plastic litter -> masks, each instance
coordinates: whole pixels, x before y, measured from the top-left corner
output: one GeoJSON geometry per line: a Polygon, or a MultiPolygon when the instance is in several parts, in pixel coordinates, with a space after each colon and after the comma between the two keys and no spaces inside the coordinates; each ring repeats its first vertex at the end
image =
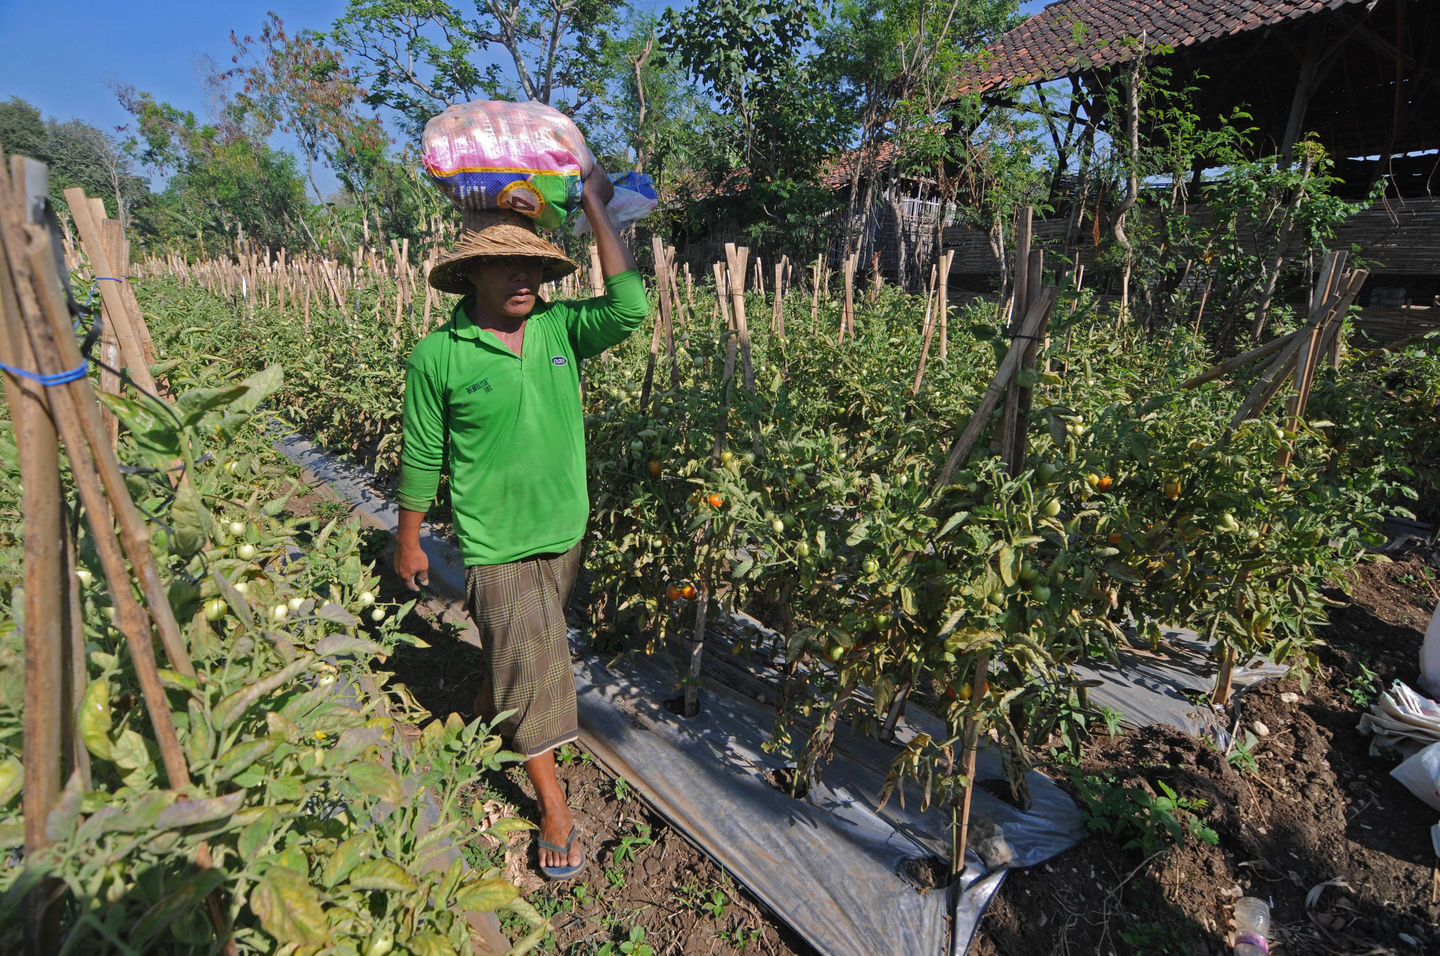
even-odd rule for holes
{"type": "Polygon", "coordinates": [[[1235,930],[1233,950],[1235,956],[1262,956],[1269,953],[1267,938],[1270,924],[1270,909],[1268,903],[1264,900],[1253,897],[1243,897],[1234,904],[1234,918],[1235,930]]]}
{"type": "Polygon", "coordinates": [[[1391,775],[1401,782],[1417,797],[1436,810],[1440,810],[1440,743],[1434,743],[1407,758],[1391,771],[1391,775]]]}
{"type": "Polygon", "coordinates": [[[1436,609],[1428,626],[1420,651],[1420,688],[1435,698],[1440,698],[1440,603],[1436,609]]]}
{"type": "Polygon", "coordinates": [[[1361,732],[1372,734],[1371,755],[1377,755],[1386,750],[1408,756],[1423,748],[1440,741],[1440,704],[1419,694],[1397,679],[1372,705],[1370,710],[1361,716],[1358,728],[1361,732]]]}

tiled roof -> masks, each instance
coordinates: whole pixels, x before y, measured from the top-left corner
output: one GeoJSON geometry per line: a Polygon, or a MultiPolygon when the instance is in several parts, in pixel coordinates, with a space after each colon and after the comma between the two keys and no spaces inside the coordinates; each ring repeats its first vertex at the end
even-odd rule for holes
{"type": "Polygon", "coordinates": [[[1135,46],[1123,41],[1144,37],[1147,49],[1159,44],[1181,48],[1369,0],[1059,0],[991,44],[988,60],[960,78],[955,93],[980,92],[1006,85],[1018,85],[1066,76],[1088,68],[1112,66],[1133,59],[1135,46]]]}

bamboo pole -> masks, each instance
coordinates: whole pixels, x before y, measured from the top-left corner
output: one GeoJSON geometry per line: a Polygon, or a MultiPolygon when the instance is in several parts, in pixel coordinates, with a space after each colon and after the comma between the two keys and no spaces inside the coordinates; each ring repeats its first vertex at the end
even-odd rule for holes
{"type": "Polygon", "coordinates": [[[604,277],[597,245],[592,242],[589,247],[591,288],[594,297],[601,297],[605,295],[604,277]]]}
{"type": "Polygon", "coordinates": [[[820,335],[820,272],[823,259],[821,256],[815,256],[815,265],[811,267],[810,294],[810,328],[816,335],[820,335]]]}
{"type": "Polygon", "coordinates": [[[670,386],[672,390],[678,390],[680,386],[680,371],[674,338],[674,330],[675,318],[679,311],[679,296],[674,284],[673,250],[668,250],[657,240],[655,244],[661,267],[658,273],[658,295],[664,328],[664,334],[671,379],[670,386]]]}
{"type": "Polygon", "coordinates": [[[1178,388],[1185,389],[1194,388],[1198,386],[1260,359],[1288,345],[1293,345],[1302,330],[1297,330],[1274,339],[1263,345],[1220,363],[1182,383],[1178,388]]]}
{"type": "Polygon", "coordinates": [[[65,189],[64,195],[71,208],[85,253],[89,257],[105,310],[106,320],[114,325],[122,356],[129,376],[141,390],[152,395],[158,395],[158,390],[150,371],[141,341],[136,330],[130,322],[127,306],[121,289],[117,270],[122,264],[112,262],[106,251],[99,223],[95,221],[84,191],[78,188],[65,189]]]}
{"type": "MultiPolygon", "coordinates": [[[[22,487],[24,612],[23,637],[25,673],[22,713],[24,849],[28,858],[51,844],[44,825],[61,792],[62,714],[66,708],[56,704],[66,699],[63,666],[64,629],[70,604],[67,591],[75,580],[65,563],[63,509],[58,440],[45,387],[6,371],[3,378],[12,421],[22,487]]],[[[8,245],[0,270],[0,360],[11,367],[40,370],[23,331],[19,298],[28,282],[28,273],[12,273],[8,245]]],[[[51,886],[41,886],[28,893],[23,903],[25,948],[29,954],[57,950],[56,922],[46,917],[51,886]]],[[[15,157],[16,201],[34,218],[24,187],[49,186],[25,175],[27,160],[15,157]]]]}
{"type": "Polygon", "coordinates": [[[1017,335],[991,383],[984,394],[973,418],[962,434],[953,442],[945,464],[931,492],[938,496],[969,453],[992,412],[1000,400],[1019,366],[1024,354],[1027,339],[1036,335],[1045,323],[1054,304],[1058,289],[1048,285],[1030,306],[1017,335]]]}
{"type": "Polygon", "coordinates": [[[745,303],[744,287],[749,251],[745,246],[738,247],[731,243],[727,243],[725,248],[730,276],[729,281],[734,319],[739,343],[745,389],[753,394],[755,390],[745,303]]]}

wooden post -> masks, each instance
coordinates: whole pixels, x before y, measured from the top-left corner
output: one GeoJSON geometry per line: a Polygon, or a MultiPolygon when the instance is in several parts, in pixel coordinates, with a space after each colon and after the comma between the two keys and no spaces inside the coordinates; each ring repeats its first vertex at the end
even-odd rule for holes
{"type": "Polygon", "coordinates": [[[818,319],[821,284],[822,257],[818,256],[812,268],[812,306],[811,310],[812,332],[818,335],[819,327],[818,319]]]}
{"type": "MultiPolygon", "coordinates": [[[[953,828],[950,868],[952,878],[962,870],[968,846],[968,834],[972,804],[975,769],[981,725],[978,715],[966,718],[961,736],[962,750],[961,772],[968,781],[960,800],[958,825],[953,828]]],[[[971,681],[972,700],[984,700],[988,692],[988,673],[991,656],[988,651],[980,654],[977,658],[971,681]]]]}
{"type": "Polygon", "coordinates": [[[589,247],[591,287],[594,297],[601,297],[605,295],[604,277],[597,245],[592,242],[589,247]]]}
{"type": "Polygon", "coordinates": [[[948,483],[973,446],[1021,363],[1027,339],[1038,334],[1047,322],[1058,291],[1053,285],[1043,288],[1037,300],[1031,303],[1016,337],[982,398],[975,415],[964,431],[952,444],[946,463],[933,487],[933,494],[938,495],[948,483]]]}
{"type": "Polygon", "coordinates": [[[742,365],[744,386],[748,392],[754,393],[754,382],[745,306],[744,287],[749,251],[746,247],[738,247],[728,242],[725,246],[729,271],[729,286],[731,293],[733,313],[738,336],[742,365]]]}
{"type": "Polygon", "coordinates": [[[158,395],[158,390],[151,374],[141,341],[130,322],[126,302],[118,280],[117,269],[118,263],[112,263],[106,252],[100,226],[93,218],[84,191],[78,188],[65,189],[65,197],[71,208],[86,254],[90,260],[105,310],[105,320],[114,325],[125,365],[130,377],[140,389],[153,395],[158,395]]]}
{"type": "MultiPolygon", "coordinates": [[[[63,659],[74,574],[67,566],[58,439],[45,386],[6,371],[3,377],[12,421],[22,487],[24,612],[23,640],[25,672],[22,715],[24,848],[27,856],[38,853],[51,842],[46,833],[46,819],[59,800],[63,746],[62,713],[76,702],[66,701],[63,659]]],[[[23,330],[21,298],[27,299],[26,311],[33,307],[34,295],[21,250],[10,248],[10,239],[0,234],[0,359],[12,367],[41,371],[23,330]]],[[[58,951],[55,920],[45,917],[51,886],[41,885],[27,895],[22,907],[26,953],[58,951]]],[[[14,158],[16,195],[10,197],[8,176],[0,203],[22,205],[28,220],[36,219],[30,190],[41,189],[40,202],[49,189],[43,166],[21,157],[14,158]]]]}

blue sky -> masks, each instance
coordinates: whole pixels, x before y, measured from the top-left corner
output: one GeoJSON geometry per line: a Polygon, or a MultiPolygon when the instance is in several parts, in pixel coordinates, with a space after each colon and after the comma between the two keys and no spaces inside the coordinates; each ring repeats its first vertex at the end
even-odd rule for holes
{"type": "MultiPolygon", "coordinates": [[[[239,35],[257,32],[270,9],[278,13],[291,32],[302,28],[327,29],[346,7],[346,0],[265,0],[245,2],[234,0],[156,0],[100,3],[96,0],[0,0],[0,102],[17,96],[37,107],[48,118],[63,120],[77,118],[112,133],[131,120],[110,89],[114,83],[125,83],[208,119],[208,105],[201,81],[206,56],[225,66],[234,52],[228,37],[233,29],[239,35]]],[[[655,9],[669,5],[663,0],[639,0],[639,6],[655,9]]],[[[1029,0],[1022,6],[1033,12],[1044,4],[1029,0]]]]}
{"type": "Polygon", "coordinates": [[[345,9],[345,0],[238,2],[234,0],[157,0],[103,3],[89,0],[0,0],[0,101],[16,95],[37,107],[48,118],[77,118],[110,132],[130,119],[108,87],[113,82],[127,83],[204,116],[207,104],[201,82],[203,56],[209,56],[226,65],[232,55],[229,33],[257,33],[269,9],[278,13],[291,31],[302,27],[324,29],[345,9]]]}

